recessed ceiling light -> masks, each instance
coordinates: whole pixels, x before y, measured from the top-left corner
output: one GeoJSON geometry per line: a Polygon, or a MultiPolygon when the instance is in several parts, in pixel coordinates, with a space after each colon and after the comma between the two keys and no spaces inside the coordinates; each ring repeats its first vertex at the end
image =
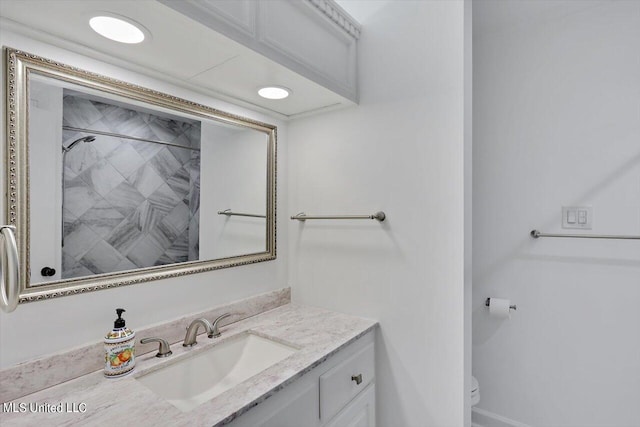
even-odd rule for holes
{"type": "Polygon", "coordinates": [[[142,42],[145,38],[145,34],[142,29],[132,22],[124,19],[111,16],[94,16],[89,21],[91,28],[100,35],[107,38],[121,43],[134,44],[142,42]]]}
{"type": "Polygon", "coordinates": [[[270,86],[266,87],[263,87],[257,91],[261,97],[269,99],[275,99],[275,100],[287,98],[291,94],[291,90],[287,88],[279,86],[270,86]]]}

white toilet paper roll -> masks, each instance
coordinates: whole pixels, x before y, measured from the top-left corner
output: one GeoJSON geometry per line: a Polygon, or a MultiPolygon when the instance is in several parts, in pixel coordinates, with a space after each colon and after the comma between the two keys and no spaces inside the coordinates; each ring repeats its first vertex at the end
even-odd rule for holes
{"type": "Polygon", "coordinates": [[[489,298],[489,312],[491,317],[500,318],[510,318],[510,308],[511,304],[510,300],[506,299],[494,298],[489,298]]]}

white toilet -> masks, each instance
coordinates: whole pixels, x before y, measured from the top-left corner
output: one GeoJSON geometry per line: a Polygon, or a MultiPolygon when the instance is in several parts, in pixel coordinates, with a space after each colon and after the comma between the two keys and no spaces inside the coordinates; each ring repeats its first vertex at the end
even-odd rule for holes
{"type": "Polygon", "coordinates": [[[470,394],[471,392],[471,406],[473,406],[477,405],[480,401],[479,383],[478,382],[476,378],[472,376],[470,394]]]}

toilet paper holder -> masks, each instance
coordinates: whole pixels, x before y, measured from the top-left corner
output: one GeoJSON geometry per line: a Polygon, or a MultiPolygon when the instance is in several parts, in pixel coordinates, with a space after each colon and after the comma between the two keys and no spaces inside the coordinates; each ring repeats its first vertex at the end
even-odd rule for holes
{"type": "MultiPolygon", "coordinates": [[[[489,307],[490,305],[490,299],[492,298],[486,298],[485,302],[485,306],[489,307]]],[[[517,306],[514,304],[509,306],[510,310],[517,310],[517,306]]]]}

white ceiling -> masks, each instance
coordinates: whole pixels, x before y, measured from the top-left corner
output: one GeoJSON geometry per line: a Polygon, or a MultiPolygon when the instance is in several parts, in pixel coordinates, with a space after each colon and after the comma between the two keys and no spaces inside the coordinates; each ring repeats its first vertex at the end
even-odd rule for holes
{"type": "Polygon", "coordinates": [[[173,10],[153,0],[0,0],[0,16],[33,29],[52,35],[47,41],[55,45],[57,40],[70,41],[78,45],[128,62],[137,66],[163,73],[171,78],[199,87],[206,93],[212,93],[231,98],[286,116],[292,116],[353,103],[338,95],[173,10]],[[152,37],[140,44],[130,45],[113,42],[93,32],[88,24],[88,19],[102,11],[121,15],[138,22],[149,30],[152,37]],[[280,85],[292,89],[293,94],[285,100],[267,100],[257,96],[257,89],[266,85],[280,85]]]}

